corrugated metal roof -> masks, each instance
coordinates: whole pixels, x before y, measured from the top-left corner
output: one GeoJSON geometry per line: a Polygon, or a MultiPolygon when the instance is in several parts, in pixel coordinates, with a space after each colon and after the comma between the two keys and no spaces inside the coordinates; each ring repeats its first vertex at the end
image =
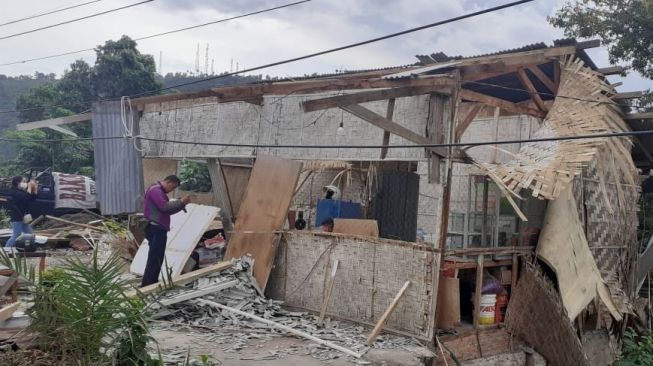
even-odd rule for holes
{"type": "MultiPolygon", "coordinates": [[[[92,109],[92,116],[93,138],[101,138],[95,141],[94,145],[96,176],[96,184],[101,212],[106,215],[110,215],[137,212],[141,211],[144,190],[143,183],[143,171],[141,154],[135,148],[131,139],[100,139],[108,137],[123,136],[125,132],[121,118],[121,101],[104,102],[94,103],[92,109]]],[[[138,114],[134,110],[134,119],[138,122],[138,114]]],[[[133,132],[138,135],[138,130],[133,132]]]]}

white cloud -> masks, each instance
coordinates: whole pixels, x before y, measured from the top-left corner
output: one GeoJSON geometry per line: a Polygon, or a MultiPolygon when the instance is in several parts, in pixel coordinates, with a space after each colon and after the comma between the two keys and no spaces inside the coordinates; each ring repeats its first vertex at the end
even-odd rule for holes
{"type": "MultiPolygon", "coordinates": [[[[200,66],[204,68],[204,47],[210,45],[210,59],[214,59],[216,72],[229,69],[232,57],[242,67],[252,67],[367,39],[497,5],[504,1],[388,0],[315,0],[301,5],[139,42],[141,52],[153,54],[158,63],[159,51],[163,53],[163,72],[194,70],[196,47],[200,44],[200,66]]],[[[473,55],[517,47],[536,42],[551,44],[552,40],[563,37],[562,32],[549,25],[545,18],[557,8],[556,1],[535,2],[361,47],[257,72],[281,76],[328,72],[340,69],[375,68],[416,62],[414,55],[441,51],[451,55],[473,55]]],[[[52,29],[0,41],[0,63],[53,54],[94,46],[126,34],[133,37],[139,37],[288,3],[282,0],[235,1],[180,0],[158,0],[147,4],[52,29]]],[[[136,2],[132,0],[101,1],[102,2],[30,21],[0,28],[0,36],[38,27],[136,2]]],[[[36,71],[61,74],[72,61],[79,58],[94,62],[93,52],[10,66],[0,67],[0,73],[9,75],[32,74],[36,71]]],[[[29,15],[39,10],[72,4],[72,0],[53,0],[49,1],[23,0],[3,10],[2,21],[29,15]]],[[[650,82],[632,74],[624,80],[624,91],[651,87],[650,82]]],[[[608,66],[605,49],[590,52],[598,66],[608,66]]]]}

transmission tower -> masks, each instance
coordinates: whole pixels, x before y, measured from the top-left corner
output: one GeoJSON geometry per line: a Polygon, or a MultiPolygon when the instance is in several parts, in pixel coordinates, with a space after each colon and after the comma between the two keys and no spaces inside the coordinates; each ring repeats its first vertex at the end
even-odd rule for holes
{"type": "Polygon", "coordinates": [[[200,53],[200,46],[198,42],[197,46],[195,60],[195,71],[198,75],[200,71],[199,61],[200,53]]]}
{"type": "Polygon", "coordinates": [[[206,47],[205,56],[204,73],[208,75],[209,61],[209,45],[207,42],[206,47]]]}

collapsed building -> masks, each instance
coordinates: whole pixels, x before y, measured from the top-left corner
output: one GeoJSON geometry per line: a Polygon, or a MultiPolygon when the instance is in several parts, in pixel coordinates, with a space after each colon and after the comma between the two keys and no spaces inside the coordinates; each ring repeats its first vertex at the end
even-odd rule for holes
{"type": "Polygon", "coordinates": [[[614,359],[617,341],[635,312],[635,300],[643,278],[637,266],[641,250],[637,235],[637,210],[640,193],[639,169],[653,166],[651,154],[638,137],[574,138],[580,136],[641,130],[646,114],[624,114],[619,105],[634,93],[617,93],[605,76],[621,71],[615,68],[597,68],[584,50],[599,45],[595,41],[557,40],[551,47],[542,43],[476,57],[450,57],[442,53],[418,56],[418,64],[216,88],[200,92],[170,94],[96,103],[90,115],[24,124],[21,128],[45,127],[92,119],[98,194],[103,215],[140,212],[144,186],[176,171],[183,160],[207,162],[213,191],[198,197],[199,202],[219,207],[229,246],[226,256],[253,255],[256,280],[267,295],[289,306],[373,326],[383,317],[387,331],[414,337],[435,346],[441,342],[462,361],[492,356],[531,346],[553,365],[607,364],[614,359]],[[314,231],[326,217],[337,218],[333,233],[314,231]],[[337,200],[321,201],[329,185],[341,191],[337,200]],[[398,306],[391,314],[384,314],[389,305],[398,306]],[[496,289],[488,299],[486,287],[496,289]]]}

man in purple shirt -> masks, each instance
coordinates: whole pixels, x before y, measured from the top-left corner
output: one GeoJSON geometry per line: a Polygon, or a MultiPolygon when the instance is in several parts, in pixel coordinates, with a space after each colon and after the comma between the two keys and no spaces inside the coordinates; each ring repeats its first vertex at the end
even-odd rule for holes
{"type": "Polygon", "coordinates": [[[170,229],[170,216],[180,211],[185,210],[185,206],[191,201],[188,196],[178,200],[170,201],[167,195],[178,187],[180,183],[179,177],[171,175],[149,187],[145,194],[144,207],[144,216],[148,220],[148,224],[145,230],[145,237],[148,241],[149,247],[148,257],[142,281],[142,287],[152,284],[157,283],[164,259],[167,240],[167,234],[170,229]]]}

